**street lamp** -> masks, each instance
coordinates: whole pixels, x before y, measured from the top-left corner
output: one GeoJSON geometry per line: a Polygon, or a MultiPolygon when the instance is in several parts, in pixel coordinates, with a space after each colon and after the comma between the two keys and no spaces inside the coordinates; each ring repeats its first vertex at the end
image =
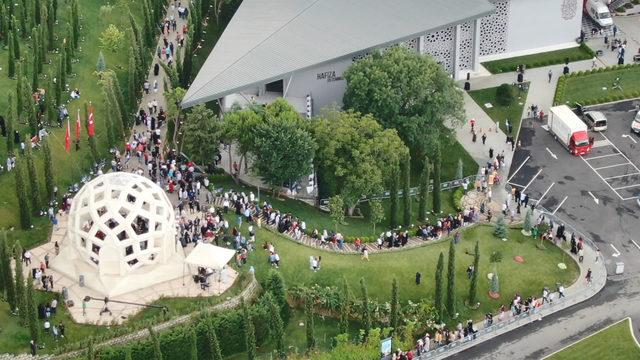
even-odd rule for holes
{"type": "Polygon", "coordinates": [[[103,307],[100,311],[100,315],[108,312],[110,316],[113,313],[109,310],[108,305],[109,302],[123,304],[139,306],[150,308],[155,308],[162,309],[164,313],[168,312],[168,307],[163,305],[158,305],[138,303],[122,301],[109,299],[108,297],[100,298],[93,297],[88,295],[86,295],[83,300],[88,303],[91,300],[103,301],[104,303],[103,307]]]}

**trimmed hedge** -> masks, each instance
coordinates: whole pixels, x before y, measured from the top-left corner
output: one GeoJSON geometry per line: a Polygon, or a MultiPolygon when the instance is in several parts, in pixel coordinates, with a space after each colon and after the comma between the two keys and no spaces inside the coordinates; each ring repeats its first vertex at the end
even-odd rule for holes
{"type": "MultiPolygon", "coordinates": [[[[558,80],[554,97],[553,105],[559,105],[564,104],[565,94],[568,79],[570,78],[585,77],[594,74],[605,72],[617,71],[627,69],[640,68],[640,64],[624,64],[595,68],[590,70],[573,72],[565,75],[561,75],[558,80]]],[[[611,93],[606,96],[602,96],[584,99],[578,102],[583,105],[591,105],[611,102],[640,97],[640,91],[625,91],[623,92],[611,93]]],[[[573,106],[575,104],[569,104],[569,106],[573,106]]]]}
{"type": "Polygon", "coordinates": [[[570,62],[572,62],[590,59],[595,56],[595,52],[585,44],[583,42],[577,49],[579,53],[567,56],[567,52],[573,50],[573,48],[535,54],[511,58],[485,62],[482,65],[493,74],[507,72],[511,72],[515,71],[517,65],[524,64],[527,69],[547,66],[564,63],[567,58],[570,62]]]}

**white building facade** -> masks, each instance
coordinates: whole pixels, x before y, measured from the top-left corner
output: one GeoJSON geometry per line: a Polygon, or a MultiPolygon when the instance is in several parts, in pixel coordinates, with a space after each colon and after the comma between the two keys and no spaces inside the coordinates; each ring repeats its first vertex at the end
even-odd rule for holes
{"type": "MultiPolygon", "coordinates": [[[[301,43],[298,47],[299,52],[315,53],[318,47],[326,47],[327,57],[317,54],[306,59],[297,52],[287,54],[270,38],[266,38],[229,66],[238,68],[237,73],[243,75],[255,71],[256,65],[243,56],[259,56],[260,50],[278,52],[277,61],[286,63],[281,68],[279,76],[269,78],[269,72],[249,77],[244,88],[239,83],[216,86],[215,66],[207,70],[209,61],[216,61],[216,50],[225,51],[225,34],[237,41],[245,41],[246,35],[237,37],[233,32],[248,32],[247,28],[237,29],[233,21],[221,37],[222,49],[214,49],[194,83],[197,89],[190,88],[183,102],[183,106],[219,99],[222,110],[229,110],[234,103],[243,106],[250,102],[267,103],[278,97],[284,97],[303,114],[309,116],[317,114],[323,108],[334,104],[340,106],[346,85],[342,74],[351,64],[376,49],[382,49],[400,43],[421,53],[431,55],[456,79],[465,78],[469,72],[472,77],[482,73],[481,62],[577,46],[576,38],[580,35],[582,13],[581,0],[451,0],[445,4],[439,0],[405,0],[390,10],[376,0],[359,4],[374,12],[387,12],[383,14],[372,14],[373,22],[351,19],[356,13],[359,0],[317,0],[337,12],[343,11],[346,15],[332,23],[331,16],[314,14],[323,10],[321,6],[314,5],[295,15],[307,16],[306,22],[298,27],[283,24],[273,34],[292,42],[297,36],[303,39],[307,36],[305,30],[325,26],[328,33],[335,27],[354,32],[357,41],[350,45],[348,34],[342,33],[347,44],[341,43],[339,38],[317,35],[318,45],[301,43]],[[375,23],[375,16],[388,20],[389,35],[378,34],[376,27],[385,27],[384,23],[375,23]],[[362,22],[353,26],[338,22],[341,21],[362,22]],[[424,13],[424,20],[411,13],[424,13]],[[396,24],[405,20],[409,25],[403,26],[396,24]],[[215,89],[207,93],[207,83],[215,89]],[[413,32],[421,27],[424,31],[413,32]]],[[[270,7],[259,0],[245,0],[234,18],[251,16],[250,11],[243,11],[243,7],[270,7]]],[[[302,5],[306,0],[278,0],[274,3],[284,6],[302,5]]],[[[238,19],[238,23],[245,23],[246,19],[238,19]]],[[[230,71],[229,67],[220,74],[230,71]]],[[[313,36],[308,40],[314,42],[313,36]]]]}

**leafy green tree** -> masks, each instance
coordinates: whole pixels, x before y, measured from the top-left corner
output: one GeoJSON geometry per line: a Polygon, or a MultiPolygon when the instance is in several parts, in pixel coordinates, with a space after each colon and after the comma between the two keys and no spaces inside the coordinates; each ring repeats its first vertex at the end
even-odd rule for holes
{"type": "Polygon", "coordinates": [[[35,211],[40,208],[42,204],[41,195],[40,189],[38,181],[38,176],[32,152],[31,146],[26,146],[26,152],[27,172],[29,179],[29,183],[31,199],[31,209],[35,211]]]}
{"type": "Polygon", "coordinates": [[[342,281],[343,282],[342,287],[342,291],[340,295],[340,308],[339,331],[340,334],[348,334],[349,328],[350,299],[349,294],[349,288],[348,283],[344,275],[342,281]]]}
{"type": "Polygon", "coordinates": [[[403,226],[408,227],[411,225],[412,217],[411,201],[412,201],[410,193],[410,179],[411,175],[410,158],[408,157],[402,162],[402,166],[403,200],[403,226]]]}
{"type": "MultiPolygon", "coordinates": [[[[250,153],[255,152],[254,143],[255,132],[258,125],[263,122],[263,118],[257,113],[251,109],[245,109],[228,112],[224,117],[223,122],[223,136],[225,140],[234,143],[236,152],[241,155],[239,163],[240,168],[244,164],[245,172],[248,168],[248,157],[250,153]]],[[[232,163],[231,158],[231,152],[229,152],[229,167],[232,163]]],[[[232,172],[231,167],[229,172],[232,172]]]]}
{"type": "Polygon", "coordinates": [[[18,242],[14,246],[14,260],[16,265],[14,271],[14,280],[17,303],[18,308],[18,312],[20,316],[20,320],[22,325],[27,325],[27,312],[26,310],[28,307],[23,268],[22,261],[22,248],[18,242]]]}
{"type": "Polygon", "coordinates": [[[28,196],[25,187],[24,171],[23,168],[22,159],[16,160],[16,165],[14,171],[16,187],[16,192],[18,199],[19,208],[20,212],[20,219],[21,227],[24,231],[30,228],[32,224],[31,210],[29,204],[28,196]]]}
{"type": "Polygon", "coordinates": [[[305,319],[306,337],[307,351],[310,352],[316,348],[315,329],[313,309],[313,300],[310,296],[305,299],[305,319]]]}
{"type": "Polygon", "coordinates": [[[494,236],[495,236],[500,239],[504,239],[508,238],[508,232],[507,230],[505,221],[504,216],[500,215],[497,219],[497,220],[494,226],[494,236]]]}
{"type": "Polygon", "coordinates": [[[468,302],[469,306],[474,306],[478,301],[477,292],[477,288],[479,268],[479,260],[480,256],[479,247],[479,243],[480,242],[476,241],[475,249],[473,266],[474,270],[472,274],[471,279],[469,290],[468,302]]]}
{"type": "Polygon", "coordinates": [[[224,359],[222,355],[221,347],[212,322],[208,317],[206,320],[206,328],[205,332],[206,340],[205,342],[208,356],[204,359],[211,360],[222,360],[224,359]]]}
{"type": "Polygon", "coordinates": [[[443,280],[444,262],[444,256],[441,251],[438,261],[436,269],[435,278],[435,295],[434,302],[436,310],[438,316],[438,320],[442,322],[444,319],[445,306],[444,305],[444,284],[443,280]]]}
{"type": "Polygon", "coordinates": [[[455,318],[456,316],[456,304],[455,279],[456,275],[455,266],[455,244],[452,238],[450,242],[448,261],[447,286],[447,293],[446,306],[448,313],[450,317],[455,318]]]}
{"type": "Polygon", "coordinates": [[[161,351],[161,347],[160,340],[157,333],[153,329],[150,325],[148,329],[152,343],[152,354],[151,359],[154,360],[161,360],[163,359],[163,355],[161,351]]]}
{"type": "Polygon", "coordinates": [[[371,329],[372,324],[371,315],[371,308],[369,302],[368,290],[365,282],[364,278],[360,278],[360,284],[362,300],[362,308],[363,314],[362,312],[363,332],[364,332],[363,337],[364,340],[368,339],[371,329]]]}
{"type": "Polygon", "coordinates": [[[389,184],[390,182],[390,226],[395,229],[398,225],[399,199],[398,193],[399,189],[399,175],[400,171],[399,166],[395,166],[390,168],[388,174],[390,179],[389,184]]]}
{"type": "Polygon", "coordinates": [[[42,145],[43,153],[44,170],[45,182],[46,196],[49,201],[53,200],[54,192],[54,188],[55,184],[53,171],[51,150],[49,144],[48,138],[46,137],[41,141],[42,145]]]}
{"type": "Polygon", "coordinates": [[[16,292],[13,273],[11,266],[11,256],[6,231],[2,231],[2,235],[0,237],[0,274],[2,278],[3,292],[11,310],[15,309],[18,305],[18,302],[16,298],[16,292]]]}
{"type": "Polygon", "coordinates": [[[292,182],[312,173],[312,160],[315,155],[316,146],[311,135],[299,115],[295,110],[270,116],[270,111],[274,110],[274,106],[278,106],[277,101],[267,106],[266,111],[266,121],[257,126],[255,141],[256,151],[255,155],[256,160],[253,166],[262,179],[276,191],[286,182],[292,182]]]}
{"type": "Polygon", "coordinates": [[[100,43],[102,48],[108,50],[112,52],[116,52],[120,47],[124,39],[124,32],[118,29],[118,27],[111,23],[102,33],[99,38],[100,43]]]}
{"type": "Polygon", "coordinates": [[[182,128],[183,137],[181,138],[183,150],[197,163],[204,164],[210,163],[215,155],[218,151],[221,132],[221,122],[217,119],[212,110],[208,109],[205,105],[198,105],[191,110],[187,115],[182,128]]]}
{"type": "Polygon", "coordinates": [[[335,232],[338,232],[338,225],[344,223],[345,219],[344,207],[344,203],[340,195],[335,195],[329,199],[329,208],[330,216],[334,225],[335,232]]]}
{"type": "Polygon", "coordinates": [[[96,65],[96,71],[99,73],[101,73],[105,71],[106,69],[106,64],[103,53],[104,52],[100,51],[98,57],[98,59],[96,65]]]}
{"type": "Polygon", "coordinates": [[[27,279],[26,284],[25,302],[26,308],[20,313],[25,312],[26,318],[30,336],[33,341],[38,342],[39,338],[39,333],[38,320],[37,309],[35,299],[35,292],[33,286],[33,282],[27,279]]]}
{"type": "Polygon", "coordinates": [[[393,167],[408,155],[408,150],[399,137],[396,131],[391,129],[385,130],[380,125],[371,115],[362,115],[352,111],[342,112],[335,110],[324,111],[313,123],[313,133],[318,149],[314,162],[318,169],[319,176],[325,180],[320,183],[326,188],[320,189],[329,194],[340,194],[344,200],[348,213],[352,215],[359,201],[363,198],[382,192],[389,167],[393,167]]]}
{"type": "Polygon", "coordinates": [[[433,206],[432,206],[434,214],[437,216],[441,213],[441,162],[442,161],[441,154],[439,147],[438,146],[433,158],[433,194],[432,193],[433,206]]]}
{"type": "Polygon", "coordinates": [[[369,203],[369,218],[373,228],[373,233],[376,234],[376,225],[380,223],[385,219],[385,215],[383,206],[381,200],[370,200],[369,203]]]}
{"type": "Polygon", "coordinates": [[[381,52],[377,52],[351,65],[344,74],[347,84],[343,101],[346,108],[351,108],[365,114],[372,114],[386,128],[396,128],[413,153],[412,158],[421,158],[428,153],[430,141],[438,138],[425,136],[425,129],[447,138],[452,137],[452,128],[458,127],[465,123],[465,118],[462,93],[456,84],[443,67],[438,64],[432,57],[423,55],[402,46],[396,46],[381,52]]]}
{"type": "Polygon", "coordinates": [[[394,278],[392,283],[391,306],[390,321],[389,325],[393,330],[393,331],[397,333],[398,325],[399,327],[400,307],[398,295],[398,282],[396,278],[394,278]]]}
{"type": "Polygon", "coordinates": [[[423,166],[422,173],[420,177],[419,190],[419,207],[418,216],[420,221],[423,221],[427,219],[427,212],[428,196],[430,181],[430,165],[429,158],[425,156],[423,162],[423,166]]]}
{"type": "Polygon", "coordinates": [[[8,58],[8,77],[10,78],[14,78],[16,74],[15,53],[13,38],[15,35],[13,31],[11,31],[8,35],[9,39],[8,43],[9,47],[9,50],[7,54],[8,58]]]}

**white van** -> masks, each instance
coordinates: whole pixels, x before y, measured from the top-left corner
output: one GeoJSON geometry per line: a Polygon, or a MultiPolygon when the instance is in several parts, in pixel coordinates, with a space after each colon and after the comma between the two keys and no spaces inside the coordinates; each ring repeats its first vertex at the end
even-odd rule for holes
{"type": "Polygon", "coordinates": [[[640,134],[640,111],[638,111],[631,124],[631,131],[635,133],[640,134]]]}
{"type": "Polygon", "coordinates": [[[584,117],[585,121],[590,128],[594,131],[605,131],[607,128],[607,119],[603,113],[598,111],[588,111],[584,113],[584,117]]]}
{"type": "Polygon", "coordinates": [[[601,27],[609,27],[613,25],[613,20],[610,12],[607,6],[599,0],[584,0],[584,11],[601,27]]]}

